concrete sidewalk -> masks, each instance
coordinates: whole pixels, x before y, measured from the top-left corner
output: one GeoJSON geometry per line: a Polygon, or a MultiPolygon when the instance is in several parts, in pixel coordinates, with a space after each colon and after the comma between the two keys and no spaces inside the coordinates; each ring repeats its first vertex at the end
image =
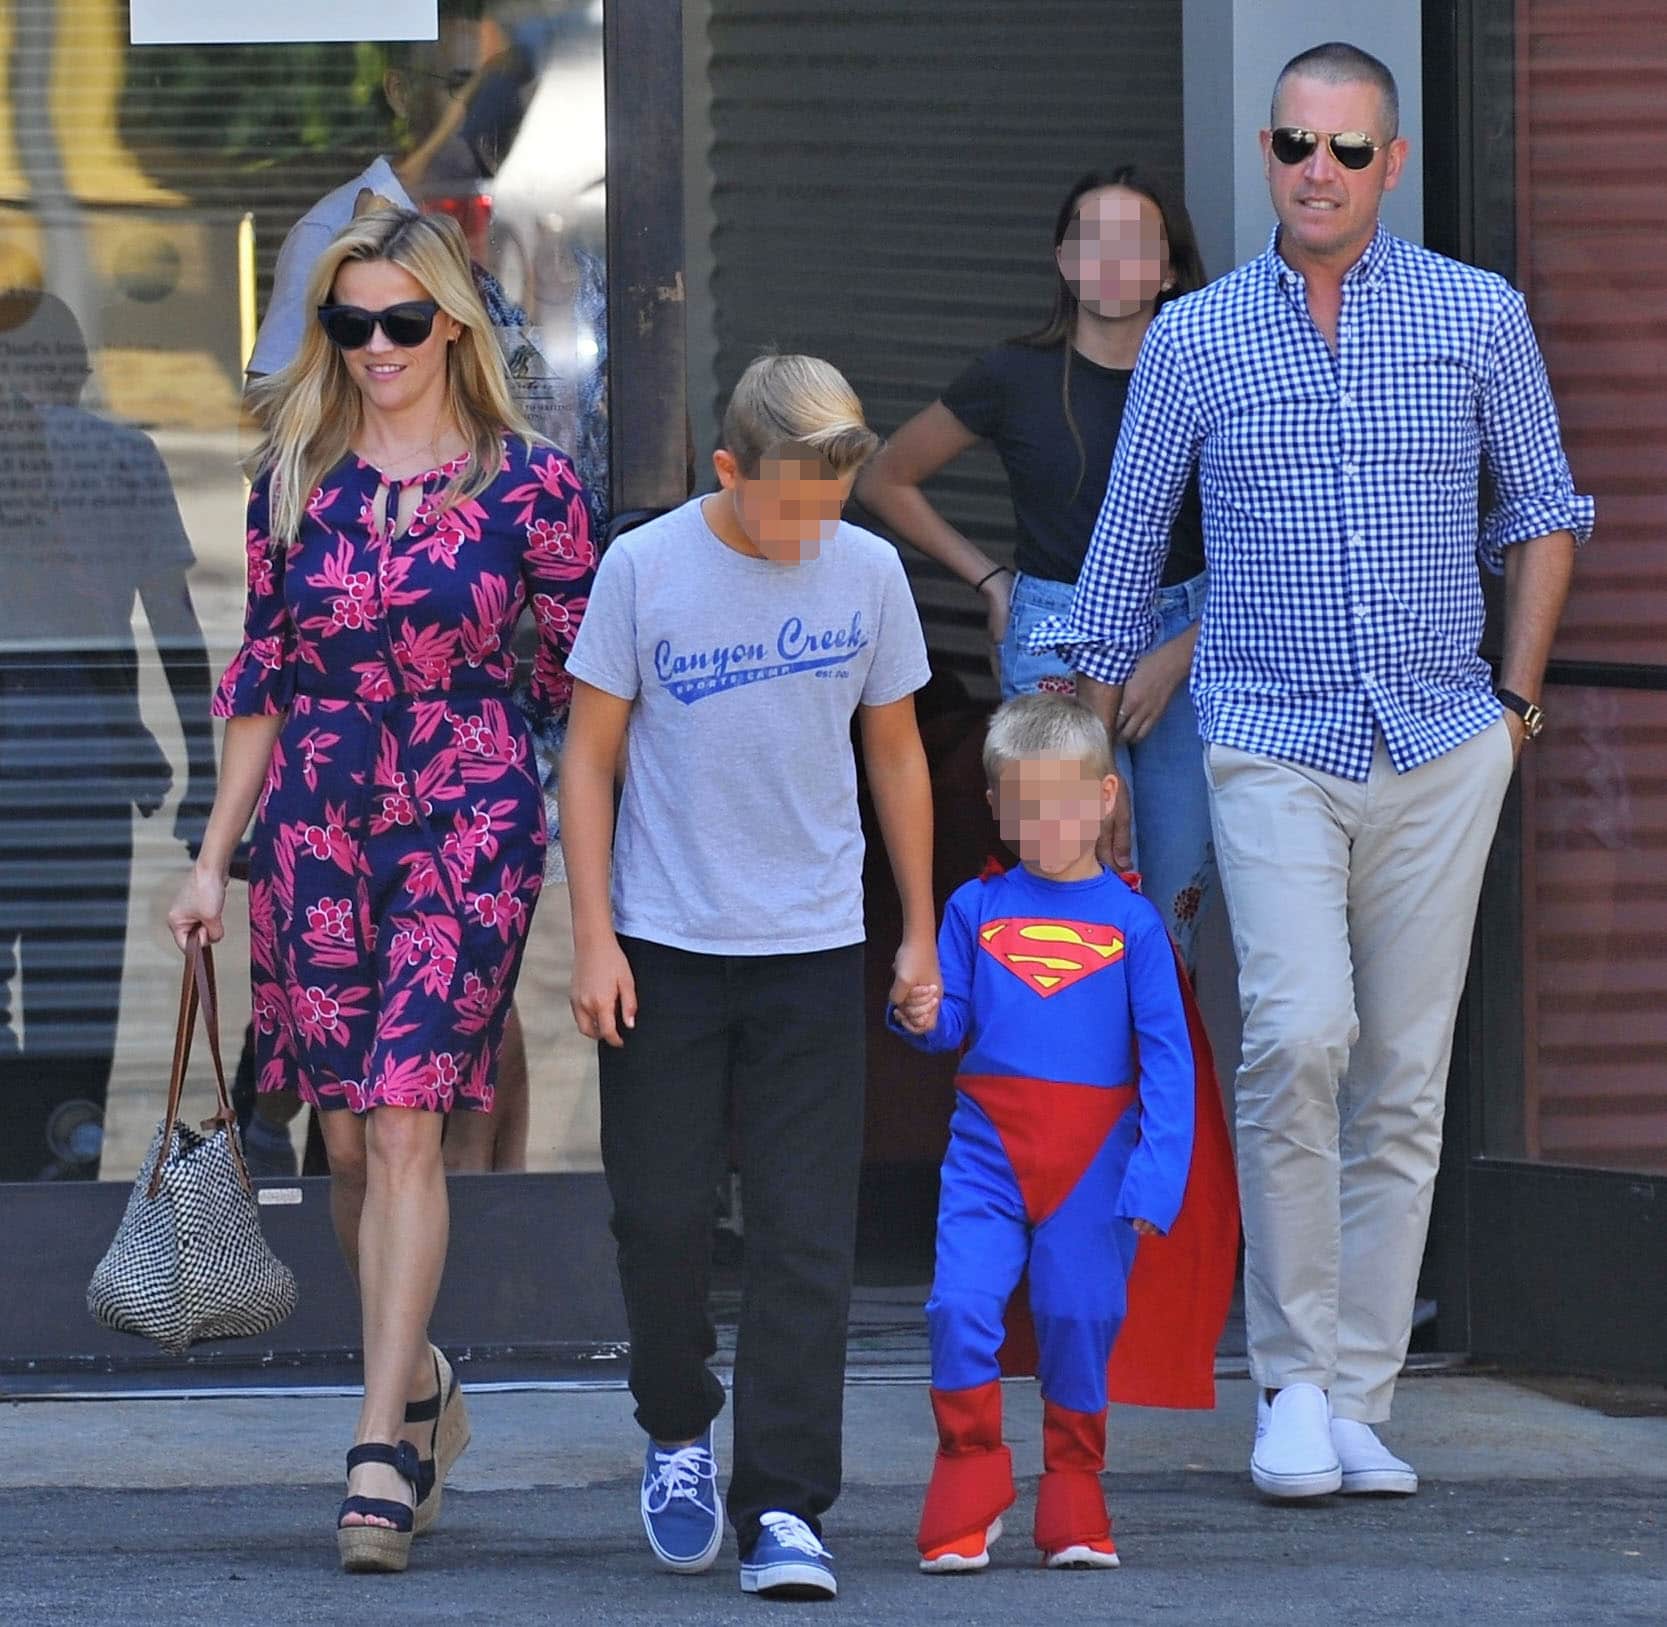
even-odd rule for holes
{"type": "MultiPolygon", "coordinates": [[[[1667,1420],[1612,1417],[1490,1378],[1432,1377],[1404,1381],[1389,1441],[1420,1468],[1425,1490],[1410,1502],[1334,1498],[1296,1507],[1265,1504],[1244,1475],[1253,1393],[1246,1382],[1224,1382],[1215,1414],[1113,1413],[1110,1490],[1124,1568],[1113,1574],[1044,1574],[1027,1539],[1034,1485],[1025,1482],[992,1571],[975,1578],[924,1578],[915,1573],[912,1534],[933,1445],[926,1396],[920,1383],[852,1385],[847,1404],[847,1491],[826,1523],[842,1586],[837,1616],[851,1623],[1100,1621],[1159,1613],[1190,1623],[1653,1623],[1667,1622],[1667,1420]]],[[[330,1525],[357,1403],[347,1396],[23,1403],[0,1408],[0,1622],[10,1624],[447,1622],[724,1623],[783,1613],[738,1593],[731,1547],[705,1578],[674,1578],[655,1571],[636,1525],[637,1436],[621,1391],[474,1392],[475,1443],[454,1474],[443,1520],[404,1578],[347,1578],[336,1571],[330,1525]]],[[[1009,1436],[1021,1476],[1039,1472],[1039,1400],[1033,1384],[1008,1385],[1009,1436]]]]}

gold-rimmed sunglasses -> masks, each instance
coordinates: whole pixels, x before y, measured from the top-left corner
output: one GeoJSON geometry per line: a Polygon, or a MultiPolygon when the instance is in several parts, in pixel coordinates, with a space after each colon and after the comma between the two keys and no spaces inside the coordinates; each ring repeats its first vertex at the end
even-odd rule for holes
{"type": "Polygon", "coordinates": [[[1270,147],[1275,158],[1283,165],[1294,166],[1308,161],[1322,139],[1326,139],[1332,157],[1345,169],[1358,172],[1369,167],[1378,151],[1390,144],[1376,142],[1364,131],[1320,132],[1300,127],[1276,127],[1270,133],[1270,147]]]}

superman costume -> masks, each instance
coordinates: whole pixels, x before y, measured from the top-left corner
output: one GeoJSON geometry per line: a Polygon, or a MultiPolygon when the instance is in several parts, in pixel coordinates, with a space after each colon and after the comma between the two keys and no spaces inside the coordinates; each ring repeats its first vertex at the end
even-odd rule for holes
{"type": "Polygon", "coordinates": [[[1010,1455],[1002,1443],[1000,1377],[1026,1368],[1014,1355],[1033,1338],[1044,1403],[1044,1464],[1034,1534],[1044,1553],[1110,1539],[1102,1486],[1107,1398],[1161,1405],[1213,1406],[1213,1357],[1231,1296],[1238,1230],[1230,1151],[1204,1034],[1158,910],[1109,869],[1085,881],[1054,882],[1019,867],[963,885],[949,900],[938,942],[944,995],[936,1027],[913,1036],[890,1014],[890,1027],[921,1050],[965,1048],[942,1175],[934,1282],[927,1308],[939,1449],[917,1539],[923,1554],[986,1529],[1014,1499],[1010,1455]],[[1131,1311],[1132,1364],[1112,1354],[1131,1311]],[[1140,1217],[1168,1235],[1141,1241],[1129,1222],[1140,1217]]]}

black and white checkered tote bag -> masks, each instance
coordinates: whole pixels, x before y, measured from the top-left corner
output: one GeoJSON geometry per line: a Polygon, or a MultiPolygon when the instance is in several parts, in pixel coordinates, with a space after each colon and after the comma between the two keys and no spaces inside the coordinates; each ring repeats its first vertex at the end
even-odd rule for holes
{"type": "Polygon", "coordinates": [[[272,1252],[263,1236],[253,1187],[244,1161],[221,1058],[213,961],[207,944],[194,937],[186,961],[166,1111],[112,1243],[92,1277],[87,1296],[89,1311],[103,1325],[152,1340],[171,1352],[184,1352],[193,1342],[259,1335],[282,1323],[296,1307],[296,1286],[292,1272],[272,1252]],[[198,1009],[202,1012],[216,1079],[219,1109],[197,1132],[177,1119],[198,1009]]]}

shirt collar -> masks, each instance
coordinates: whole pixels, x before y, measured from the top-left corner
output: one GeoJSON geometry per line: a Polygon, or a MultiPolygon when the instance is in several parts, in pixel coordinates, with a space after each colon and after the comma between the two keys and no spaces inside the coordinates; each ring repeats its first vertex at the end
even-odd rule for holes
{"type": "MultiPolygon", "coordinates": [[[[1383,279],[1393,249],[1394,239],[1379,220],[1371,239],[1357,260],[1344,275],[1344,284],[1356,282],[1373,288],[1383,279]]],[[[1288,288],[1300,285],[1302,276],[1284,260],[1279,251],[1280,227],[1276,224],[1271,231],[1267,247],[1262,258],[1268,274],[1277,285],[1288,288]]]]}

